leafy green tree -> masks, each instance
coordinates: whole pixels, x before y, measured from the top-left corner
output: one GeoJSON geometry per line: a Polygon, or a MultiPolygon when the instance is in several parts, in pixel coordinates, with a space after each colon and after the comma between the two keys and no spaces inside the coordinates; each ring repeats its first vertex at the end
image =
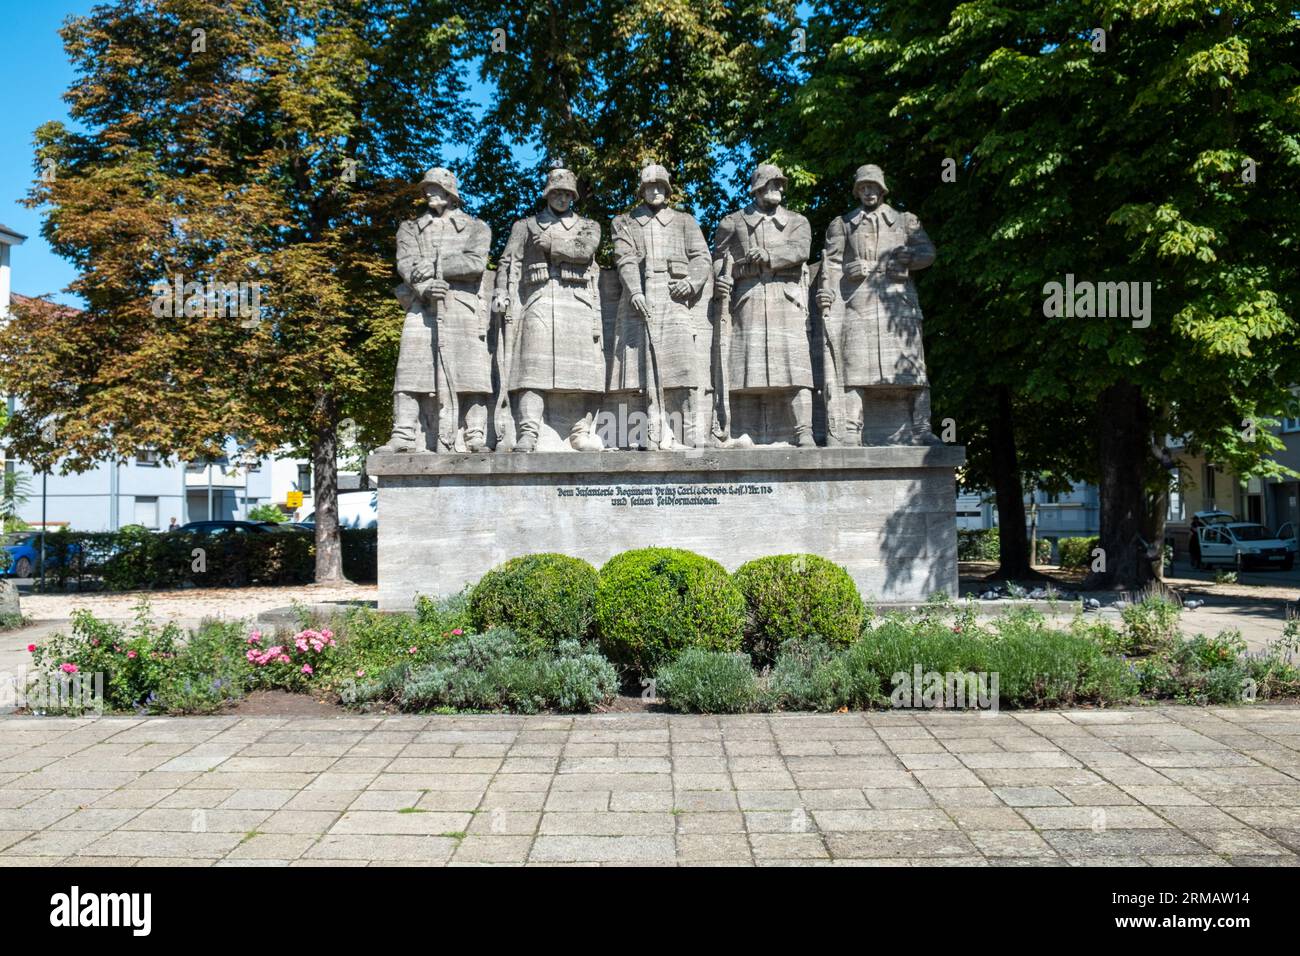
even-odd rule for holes
{"type": "Polygon", "coordinates": [[[78,76],[66,95],[74,127],[52,122],[37,130],[37,169],[52,161],[56,175],[36,182],[29,202],[46,208],[43,236],[80,271],[71,288],[88,303],[85,313],[37,304],[0,334],[4,389],[22,400],[8,433],[16,453],[28,460],[78,471],[149,445],[186,460],[220,456],[226,436],[239,435],[257,452],[289,447],[312,458],[317,506],[317,581],[341,579],[336,500],[337,426],[350,418],[373,443],[386,430],[401,314],[391,292],[393,233],[417,197],[411,185],[468,124],[463,85],[451,51],[450,2],[412,4],[375,0],[118,0],[67,22],[61,34],[78,76]],[[247,282],[261,294],[257,315],[196,315],[156,306],[169,284],[247,282]]]}
{"type": "Polygon", "coordinates": [[[851,204],[847,189],[853,167],[869,160],[885,167],[896,195],[927,224],[940,258],[920,279],[937,408],[990,442],[972,450],[973,472],[993,478],[1002,523],[1023,527],[1019,472],[1063,474],[1100,483],[1101,541],[1108,563],[1093,585],[1133,586],[1153,574],[1143,543],[1159,545],[1171,461],[1162,444],[1170,434],[1244,474],[1279,473],[1267,454],[1280,443],[1262,426],[1285,407],[1288,387],[1300,376],[1296,321],[1300,146],[1297,118],[1300,23],[1288,4],[1145,0],[1139,4],[883,2],[866,9],[833,0],[813,6],[809,77],[793,97],[769,146],[791,173],[817,224],[851,204]],[[1088,282],[1151,283],[1146,316],[1045,315],[1048,285],[1069,275],[1088,282]]]}
{"type": "Polygon", "coordinates": [[[745,191],[754,132],[769,123],[801,60],[795,40],[795,4],[789,0],[561,0],[527,3],[507,17],[498,4],[472,0],[458,7],[465,24],[466,59],[475,55],[480,75],[491,91],[469,162],[464,165],[465,180],[494,228],[495,249],[503,247],[510,221],[535,209],[546,169],[551,163],[564,164],[579,176],[583,213],[604,224],[635,203],[639,169],[648,162],[659,162],[673,173],[676,197],[711,224],[745,191]]]}

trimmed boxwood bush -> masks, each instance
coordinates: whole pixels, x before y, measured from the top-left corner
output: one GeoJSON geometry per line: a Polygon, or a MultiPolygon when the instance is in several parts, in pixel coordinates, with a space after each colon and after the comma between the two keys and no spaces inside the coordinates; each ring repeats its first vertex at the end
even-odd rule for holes
{"type": "Polygon", "coordinates": [[[746,647],[757,662],[771,662],[783,641],[817,635],[833,645],[847,645],[859,636],[866,616],[866,610],[853,580],[843,568],[819,556],[807,554],[764,557],[744,564],[733,574],[733,581],[746,599],[748,611],[745,632],[746,647]]]}
{"type": "Polygon", "coordinates": [[[1091,563],[1093,549],[1097,548],[1099,544],[1099,539],[1095,537],[1072,537],[1059,539],[1057,543],[1060,567],[1069,568],[1082,568],[1087,566],[1091,563]]]}
{"type": "Polygon", "coordinates": [[[523,641],[537,649],[554,646],[561,641],[586,639],[594,614],[597,572],[587,561],[553,553],[542,553],[515,558],[488,572],[472,589],[469,600],[471,619],[476,629],[483,631],[499,626],[508,627],[523,641]]]}
{"type": "Polygon", "coordinates": [[[645,548],[625,552],[612,558],[600,569],[596,595],[596,628],[602,650],[613,660],[646,675],[690,646],[733,653],[741,648],[745,616],[745,600],[720,563],[683,549],[645,548]]]}

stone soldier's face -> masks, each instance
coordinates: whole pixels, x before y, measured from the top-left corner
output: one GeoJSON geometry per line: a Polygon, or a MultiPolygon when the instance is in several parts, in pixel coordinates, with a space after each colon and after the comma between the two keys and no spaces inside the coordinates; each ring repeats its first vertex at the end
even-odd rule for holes
{"type": "Polygon", "coordinates": [[[426,199],[428,207],[435,216],[441,215],[450,203],[450,195],[440,186],[436,184],[427,184],[425,187],[426,199]]]}
{"type": "Polygon", "coordinates": [[[783,189],[778,180],[771,180],[761,188],[756,195],[760,206],[768,210],[773,210],[781,204],[783,197],[783,189]]]}
{"type": "Polygon", "coordinates": [[[884,197],[884,190],[879,184],[865,180],[857,185],[855,192],[861,204],[865,209],[872,210],[879,206],[884,197]]]}
{"type": "Polygon", "coordinates": [[[644,185],[642,189],[642,195],[644,200],[647,205],[654,209],[659,209],[665,205],[667,198],[667,189],[662,183],[656,182],[652,182],[644,185]]]}
{"type": "Polygon", "coordinates": [[[550,192],[547,197],[547,203],[551,210],[558,215],[568,211],[576,199],[576,195],[568,190],[558,189],[550,192]]]}

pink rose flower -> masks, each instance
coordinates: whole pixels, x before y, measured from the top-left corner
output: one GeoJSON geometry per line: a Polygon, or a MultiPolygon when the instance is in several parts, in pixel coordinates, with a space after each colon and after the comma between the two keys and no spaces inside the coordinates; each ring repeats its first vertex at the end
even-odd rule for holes
{"type": "Polygon", "coordinates": [[[365,676],[365,672],[364,669],[358,669],[356,672],[356,677],[361,678],[365,676]]]}
{"type": "Polygon", "coordinates": [[[127,654],[128,659],[134,659],[138,656],[136,651],[130,649],[127,654]]]}
{"type": "Polygon", "coordinates": [[[408,649],[408,653],[413,655],[417,653],[417,646],[412,646],[408,649]]]}
{"type": "Polygon", "coordinates": [[[71,674],[79,671],[78,665],[68,662],[60,665],[60,668],[63,672],[71,674]]]}
{"type": "Polygon", "coordinates": [[[33,643],[29,643],[27,647],[28,652],[35,652],[37,646],[33,643]]]}
{"type": "Polygon", "coordinates": [[[308,675],[312,675],[314,673],[312,667],[308,664],[304,664],[301,669],[301,672],[308,675]]]}
{"type": "Polygon", "coordinates": [[[457,636],[462,636],[464,632],[463,633],[463,629],[457,628],[452,630],[452,635],[457,636]]]}

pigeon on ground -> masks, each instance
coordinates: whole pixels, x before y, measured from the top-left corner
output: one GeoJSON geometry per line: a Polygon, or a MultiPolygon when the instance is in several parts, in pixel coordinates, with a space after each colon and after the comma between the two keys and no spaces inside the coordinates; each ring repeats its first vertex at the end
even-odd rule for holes
{"type": "Polygon", "coordinates": [[[1099,610],[1102,606],[1101,602],[1096,598],[1088,598],[1085,603],[1086,607],[1091,610],[1099,610]]]}

